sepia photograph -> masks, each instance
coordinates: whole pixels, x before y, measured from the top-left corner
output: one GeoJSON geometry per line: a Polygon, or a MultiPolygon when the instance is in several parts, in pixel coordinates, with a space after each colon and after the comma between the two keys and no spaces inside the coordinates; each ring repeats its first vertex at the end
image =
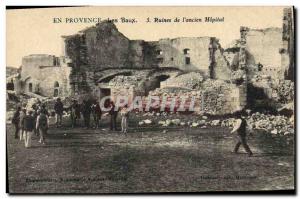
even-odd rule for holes
{"type": "Polygon", "coordinates": [[[16,7],[6,6],[6,151],[7,193],[12,194],[102,194],[216,193],[236,192],[295,193],[295,160],[296,156],[295,125],[295,10],[293,6],[136,6],[26,7],[16,7]]]}

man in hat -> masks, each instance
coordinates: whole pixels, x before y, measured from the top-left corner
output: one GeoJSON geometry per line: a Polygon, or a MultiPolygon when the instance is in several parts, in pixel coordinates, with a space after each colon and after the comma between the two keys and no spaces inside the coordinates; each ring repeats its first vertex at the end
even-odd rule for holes
{"type": "Polygon", "coordinates": [[[18,139],[18,136],[20,128],[20,115],[21,107],[17,107],[17,109],[13,116],[12,121],[12,123],[15,127],[15,139],[18,139]]]}
{"type": "Polygon", "coordinates": [[[33,111],[31,108],[29,111],[28,109],[28,114],[24,117],[23,121],[24,131],[25,143],[25,147],[27,148],[31,147],[31,139],[35,125],[34,117],[32,116],[33,112],[33,111]]]}
{"type": "Polygon", "coordinates": [[[62,125],[62,117],[64,108],[60,98],[57,98],[57,102],[56,100],[54,107],[56,119],[56,126],[59,127],[62,125]]]}
{"type": "Polygon", "coordinates": [[[70,114],[72,126],[73,129],[76,126],[76,122],[78,118],[79,120],[81,116],[80,113],[80,106],[77,101],[78,100],[73,99],[72,104],[69,108],[70,112],[71,112],[70,114]]]}
{"type": "Polygon", "coordinates": [[[36,129],[38,129],[40,134],[40,138],[39,142],[43,144],[45,144],[45,137],[47,133],[47,131],[49,128],[49,119],[46,111],[41,111],[38,116],[37,119],[36,125],[36,129]]]}
{"type": "Polygon", "coordinates": [[[250,158],[253,154],[249,147],[247,143],[246,137],[246,133],[247,123],[244,117],[240,115],[238,115],[235,126],[231,132],[231,133],[235,133],[237,134],[236,139],[237,137],[237,142],[234,149],[234,153],[238,153],[238,152],[240,145],[242,145],[248,154],[250,158]]]}
{"type": "Polygon", "coordinates": [[[117,129],[117,122],[116,122],[118,114],[118,106],[117,108],[112,100],[110,103],[110,108],[109,112],[110,116],[110,130],[116,131],[117,129]]]}
{"type": "Polygon", "coordinates": [[[94,120],[96,130],[98,127],[99,129],[99,125],[101,117],[102,111],[98,102],[97,101],[96,99],[91,106],[93,118],[94,120]]]}
{"type": "Polygon", "coordinates": [[[88,128],[86,129],[90,128],[90,115],[92,110],[91,109],[91,105],[90,100],[83,100],[82,113],[84,121],[84,124],[85,128],[88,128]]]}
{"type": "Polygon", "coordinates": [[[24,119],[26,115],[26,111],[25,107],[23,107],[21,112],[20,113],[20,117],[19,124],[20,130],[19,134],[20,140],[21,142],[23,138],[24,140],[24,119]]]}

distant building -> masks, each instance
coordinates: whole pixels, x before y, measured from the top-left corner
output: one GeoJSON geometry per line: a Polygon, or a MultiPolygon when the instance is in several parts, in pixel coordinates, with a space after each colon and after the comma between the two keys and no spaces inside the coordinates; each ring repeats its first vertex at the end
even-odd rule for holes
{"type": "Polygon", "coordinates": [[[70,67],[68,67],[66,62],[66,58],[62,57],[57,57],[53,55],[39,54],[34,54],[23,57],[20,75],[18,79],[15,84],[15,88],[16,92],[23,93],[31,92],[37,94],[44,96],[53,97],[65,96],[69,95],[69,79],[70,67]]]}

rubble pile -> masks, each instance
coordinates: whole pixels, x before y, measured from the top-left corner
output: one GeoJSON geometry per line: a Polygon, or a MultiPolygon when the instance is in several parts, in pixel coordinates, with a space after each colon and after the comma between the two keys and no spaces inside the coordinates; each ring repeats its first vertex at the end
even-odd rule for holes
{"type": "Polygon", "coordinates": [[[265,89],[263,90],[269,90],[269,94],[267,91],[266,94],[267,96],[280,103],[288,103],[292,101],[293,101],[294,97],[294,82],[293,82],[289,80],[281,80],[275,79],[277,80],[272,79],[270,76],[266,75],[255,75],[250,81],[253,85],[254,87],[263,88],[265,89]]]}
{"type": "Polygon", "coordinates": [[[189,73],[183,74],[178,76],[174,78],[169,78],[171,79],[166,80],[165,85],[168,86],[172,86],[176,85],[176,87],[186,88],[191,89],[199,89],[204,80],[203,76],[200,73],[196,72],[191,72],[189,73]]]}
{"type": "MultiPolygon", "coordinates": [[[[199,128],[218,127],[222,127],[232,129],[236,122],[236,118],[216,119],[211,119],[206,116],[198,116],[193,118],[175,115],[173,118],[169,115],[161,115],[163,114],[158,115],[155,113],[148,113],[143,115],[147,117],[152,115],[152,119],[145,119],[139,122],[139,125],[146,125],[150,124],[155,125],[155,124],[162,127],[182,127],[199,128]]],[[[272,135],[285,136],[294,135],[294,120],[293,116],[290,118],[285,116],[279,115],[275,115],[267,114],[256,112],[246,118],[248,126],[248,130],[254,132],[257,130],[263,131],[272,135]]]]}
{"type": "Polygon", "coordinates": [[[274,86],[274,84],[272,84],[273,89],[275,90],[278,96],[278,101],[282,103],[290,102],[293,101],[294,97],[294,82],[293,82],[289,80],[280,80],[277,86],[274,86]]]}
{"type": "Polygon", "coordinates": [[[203,94],[203,100],[202,109],[205,113],[214,115],[218,113],[226,112],[227,111],[223,111],[227,103],[231,104],[230,103],[230,98],[228,97],[232,91],[232,89],[231,84],[224,82],[226,81],[218,80],[211,80],[209,79],[203,83],[203,88],[205,88],[203,94]]]}
{"type": "Polygon", "coordinates": [[[241,81],[246,78],[245,72],[242,70],[235,70],[237,71],[232,71],[231,79],[236,82],[239,81],[241,81]]]}
{"type": "Polygon", "coordinates": [[[124,87],[137,86],[138,84],[141,80],[142,79],[136,76],[126,76],[120,75],[115,77],[109,82],[109,86],[124,87]]]}
{"type": "Polygon", "coordinates": [[[293,121],[289,118],[285,116],[279,115],[274,115],[259,113],[258,112],[251,115],[251,116],[247,118],[248,124],[252,129],[257,129],[264,130],[273,134],[286,135],[290,134],[294,134],[294,125],[293,121]]]}
{"type": "MultiPolygon", "coordinates": [[[[200,90],[198,91],[191,90],[184,88],[168,87],[170,88],[158,88],[153,91],[151,91],[149,92],[149,96],[158,96],[160,99],[160,101],[163,101],[164,97],[168,102],[172,102],[170,101],[175,100],[175,108],[173,109],[177,110],[179,107],[181,105],[179,104],[184,102],[184,106],[187,111],[189,107],[192,99],[196,100],[195,101],[195,107],[199,107],[201,102],[201,98],[203,91],[200,90]]],[[[169,106],[167,105],[166,105],[167,107],[169,106]]]]}
{"type": "Polygon", "coordinates": [[[232,85],[222,80],[216,80],[208,79],[197,85],[201,88],[195,90],[189,88],[173,87],[158,88],[153,91],[150,91],[149,94],[151,96],[159,96],[161,100],[162,98],[173,99],[175,98],[177,102],[181,102],[184,97],[186,99],[186,103],[185,107],[189,107],[191,100],[194,99],[195,101],[194,108],[195,106],[195,111],[204,111],[205,113],[214,115],[218,113],[225,112],[224,109],[226,103],[227,105],[230,99],[228,96],[232,90],[232,85]]]}
{"type": "MultiPolygon", "coordinates": [[[[248,128],[251,130],[263,130],[268,133],[279,135],[287,135],[294,134],[294,125],[293,116],[290,118],[280,115],[273,115],[256,112],[246,118],[247,120],[248,128]]],[[[222,127],[228,127],[232,128],[233,127],[235,123],[235,119],[233,118],[229,118],[222,121],[221,124],[222,127]]]]}

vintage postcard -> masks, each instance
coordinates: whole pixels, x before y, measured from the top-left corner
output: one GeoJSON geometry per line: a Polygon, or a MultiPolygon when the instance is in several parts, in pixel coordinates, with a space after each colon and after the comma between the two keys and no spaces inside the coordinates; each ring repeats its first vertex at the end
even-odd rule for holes
{"type": "Polygon", "coordinates": [[[69,193],[94,194],[117,193],[217,193],[236,191],[240,193],[248,191],[278,191],[282,193],[295,193],[295,133],[294,86],[295,80],[294,67],[295,51],[294,6],[247,7],[111,7],[26,7],[18,8],[6,7],[6,17],[7,63],[6,67],[7,185],[7,192],[12,194],[69,193]]]}

